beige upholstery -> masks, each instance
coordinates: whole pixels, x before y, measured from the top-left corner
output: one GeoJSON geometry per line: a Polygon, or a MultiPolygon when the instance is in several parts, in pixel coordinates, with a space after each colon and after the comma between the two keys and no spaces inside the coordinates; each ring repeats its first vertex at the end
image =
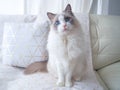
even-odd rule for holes
{"type": "Polygon", "coordinates": [[[97,70],[98,70],[98,76],[99,74],[101,78],[108,89],[113,90],[120,90],[120,16],[104,16],[94,15],[90,15],[90,27],[92,50],[93,61],[94,69],[97,70]]]}
{"type": "Polygon", "coordinates": [[[107,87],[102,79],[96,71],[95,73],[97,78],[101,86],[106,90],[108,90],[108,87],[107,87]]]}
{"type": "Polygon", "coordinates": [[[108,88],[112,90],[120,90],[120,62],[118,62],[113,64],[112,64],[104,68],[99,70],[98,72],[100,76],[104,81],[108,88]]]}

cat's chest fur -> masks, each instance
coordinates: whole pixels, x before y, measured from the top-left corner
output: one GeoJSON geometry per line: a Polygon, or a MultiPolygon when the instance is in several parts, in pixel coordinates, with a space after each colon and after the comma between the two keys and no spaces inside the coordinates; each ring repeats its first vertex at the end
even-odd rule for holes
{"type": "Polygon", "coordinates": [[[69,35],[64,35],[66,36],[62,35],[64,36],[58,35],[56,33],[52,32],[50,32],[48,42],[48,47],[47,45],[49,52],[49,54],[52,54],[56,56],[57,57],[61,58],[65,58],[69,60],[75,59],[75,58],[79,57],[82,52],[82,47],[81,49],[82,44],[82,40],[79,34],[79,32],[73,33],[69,35]]]}

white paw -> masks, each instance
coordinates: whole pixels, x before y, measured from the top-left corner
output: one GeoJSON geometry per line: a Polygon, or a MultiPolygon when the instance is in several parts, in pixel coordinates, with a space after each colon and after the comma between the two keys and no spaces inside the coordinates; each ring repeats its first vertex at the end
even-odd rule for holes
{"type": "Polygon", "coordinates": [[[79,82],[83,79],[81,77],[77,77],[73,79],[76,81],[79,82]]]}
{"type": "Polygon", "coordinates": [[[73,83],[72,85],[72,82],[66,82],[65,85],[67,87],[72,87],[73,83]]]}
{"type": "Polygon", "coordinates": [[[56,84],[58,84],[56,85],[61,87],[66,85],[65,84],[64,82],[63,82],[58,81],[56,84]]]}
{"type": "Polygon", "coordinates": [[[81,80],[81,78],[76,78],[75,81],[80,82],[81,80]]]}

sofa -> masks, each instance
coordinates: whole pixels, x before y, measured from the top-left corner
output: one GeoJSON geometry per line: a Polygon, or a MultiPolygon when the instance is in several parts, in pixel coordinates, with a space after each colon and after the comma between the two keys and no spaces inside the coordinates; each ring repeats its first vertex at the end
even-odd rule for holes
{"type": "MultiPolygon", "coordinates": [[[[93,68],[95,72],[97,78],[99,82],[104,89],[105,90],[120,90],[120,84],[119,86],[120,80],[120,68],[120,39],[119,41],[120,35],[120,16],[112,16],[94,15],[89,15],[89,24],[91,45],[92,57],[93,68]]],[[[15,80],[23,73],[24,69],[25,68],[20,68],[3,65],[1,61],[3,60],[0,60],[0,90],[7,90],[7,86],[8,82],[15,80]]],[[[18,15],[13,16],[0,16],[0,28],[1,32],[0,33],[0,45],[2,41],[3,27],[2,27],[4,22],[32,22],[34,21],[36,17],[34,15],[28,16],[16,16],[18,15]],[[15,17],[16,17],[18,18],[16,19],[15,17]]],[[[14,87],[13,90],[15,90],[14,87]]]]}
{"type": "Polygon", "coordinates": [[[120,39],[119,41],[120,35],[120,16],[106,16],[94,15],[90,15],[90,32],[91,40],[92,56],[93,64],[94,68],[97,73],[97,74],[101,80],[98,81],[100,81],[102,86],[103,86],[105,90],[120,90],[120,68],[120,39]]]}

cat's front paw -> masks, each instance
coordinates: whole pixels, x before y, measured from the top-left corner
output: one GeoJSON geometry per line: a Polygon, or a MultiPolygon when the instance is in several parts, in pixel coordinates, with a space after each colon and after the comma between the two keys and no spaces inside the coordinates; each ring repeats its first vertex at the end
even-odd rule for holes
{"type": "Polygon", "coordinates": [[[58,81],[56,84],[58,84],[56,85],[61,87],[66,85],[65,84],[64,82],[63,82],[58,81]]]}
{"type": "Polygon", "coordinates": [[[75,78],[75,81],[79,82],[83,79],[80,78],[75,78]]]}
{"type": "Polygon", "coordinates": [[[66,82],[65,85],[67,87],[72,87],[73,83],[72,85],[72,82],[66,82]]]}

